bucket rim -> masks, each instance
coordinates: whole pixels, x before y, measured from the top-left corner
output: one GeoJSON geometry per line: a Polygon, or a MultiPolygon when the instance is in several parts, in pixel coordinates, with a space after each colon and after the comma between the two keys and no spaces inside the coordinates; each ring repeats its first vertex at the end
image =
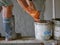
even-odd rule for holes
{"type": "Polygon", "coordinates": [[[42,20],[39,22],[34,22],[34,24],[48,24],[52,22],[49,20],[42,20]]]}

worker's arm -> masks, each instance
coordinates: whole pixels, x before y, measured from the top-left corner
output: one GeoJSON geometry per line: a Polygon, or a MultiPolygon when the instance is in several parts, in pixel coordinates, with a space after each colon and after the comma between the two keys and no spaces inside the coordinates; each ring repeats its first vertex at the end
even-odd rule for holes
{"type": "Polygon", "coordinates": [[[38,21],[37,22],[39,21],[40,12],[37,10],[36,9],[32,1],[30,0],[17,0],[20,6],[24,8],[25,11],[33,17],[34,21],[38,21]],[[32,6],[32,7],[31,8],[31,6],[32,6]]]}

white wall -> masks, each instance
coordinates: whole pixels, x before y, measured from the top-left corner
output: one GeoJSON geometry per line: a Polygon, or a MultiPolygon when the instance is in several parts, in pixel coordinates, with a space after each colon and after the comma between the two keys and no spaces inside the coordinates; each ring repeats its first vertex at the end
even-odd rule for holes
{"type": "Polygon", "coordinates": [[[44,18],[47,20],[51,20],[52,18],[52,0],[46,0],[46,7],[44,15],[44,18]]]}

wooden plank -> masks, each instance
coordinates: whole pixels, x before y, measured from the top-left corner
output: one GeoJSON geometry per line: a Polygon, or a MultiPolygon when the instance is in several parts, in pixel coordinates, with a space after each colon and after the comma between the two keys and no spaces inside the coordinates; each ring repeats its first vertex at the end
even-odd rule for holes
{"type": "Polygon", "coordinates": [[[0,43],[9,44],[10,43],[14,43],[12,44],[17,43],[47,43],[45,42],[49,43],[54,42],[54,40],[44,41],[38,40],[34,38],[20,38],[22,39],[12,40],[7,41],[5,40],[0,40],[0,43]]]}
{"type": "Polygon", "coordinates": [[[52,43],[53,41],[41,42],[43,41],[33,40],[20,40],[8,41],[3,40],[1,41],[0,42],[1,43],[7,44],[12,43],[10,44],[14,43],[12,44],[19,43],[52,43]]]}
{"type": "Polygon", "coordinates": [[[0,38],[1,40],[0,39],[0,44],[18,44],[23,43],[21,44],[26,43],[44,43],[46,45],[54,45],[58,43],[58,45],[60,44],[60,41],[52,40],[44,41],[38,40],[34,38],[30,37],[31,38],[27,37],[24,37],[19,39],[13,40],[11,40],[7,41],[3,39],[5,38],[0,38]]]}

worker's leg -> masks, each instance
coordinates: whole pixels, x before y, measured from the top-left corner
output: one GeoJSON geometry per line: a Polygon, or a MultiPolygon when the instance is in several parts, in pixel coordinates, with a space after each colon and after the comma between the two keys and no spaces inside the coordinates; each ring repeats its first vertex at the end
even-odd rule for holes
{"type": "Polygon", "coordinates": [[[12,10],[13,6],[11,5],[7,6],[2,6],[3,10],[2,13],[3,21],[4,29],[6,33],[5,37],[8,41],[9,38],[11,38],[11,29],[12,31],[11,22],[12,14],[12,10]]]}

